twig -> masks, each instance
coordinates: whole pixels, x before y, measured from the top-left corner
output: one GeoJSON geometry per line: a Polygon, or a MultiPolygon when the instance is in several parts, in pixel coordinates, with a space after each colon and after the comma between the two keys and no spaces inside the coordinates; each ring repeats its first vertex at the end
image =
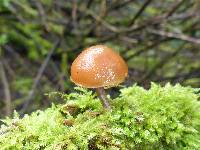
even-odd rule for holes
{"type": "MultiPolygon", "coordinates": [[[[163,22],[163,21],[167,21],[169,19],[166,17],[170,17],[175,11],[170,10],[170,11],[164,14],[159,15],[161,16],[156,16],[147,20],[142,23],[138,25],[133,25],[129,27],[118,27],[114,26],[109,23],[105,21],[98,15],[96,13],[89,9],[78,8],[80,12],[83,12],[95,19],[96,21],[100,23],[107,29],[112,32],[119,34],[125,34],[130,33],[132,32],[141,30],[147,27],[159,24],[163,22]]],[[[149,1],[149,2],[145,4],[143,9],[145,9],[147,7],[151,0],[148,0],[145,2],[149,1]]],[[[142,12],[144,10],[141,10],[141,14],[142,12]]],[[[139,13],[138,15],[140,15],[139,13]]]]}
{"type": "Polygon", "coordinates": [[[170,38],[173,38],[185,41],[190,42],[197,44],[200,44],[200,39],[199,39],[192,37],[179,33],[168,32],[161,30],[148,29],[148,32],[154,34],[170,38]]]}
{"type": "Polygon", "coordinates": [[[145,2],[136,14],[130,22],[129,26],[135,25],[134,24],[136,20],[142,13],[145,9],[150,3],[152,0],[146,0],[145,2]]]}
{"type": "Polygon", "coordinates": [[[178,11],[178,8],[187,0],[180,0],[173,6],[172,6],[170,10],[165,14],[165,18],[167,18],[171,16],[177,9],[178,11]]]}
{"type": "Polygon", "coordinates": [[[165,38],[163,39],[158,40],[151,44],[144,47],[144,48],[137,51],[133,54],[128,56],[129,57],[125,57],[126,62],[127,61],[145,52],[152,49],[153,48],[157,46],[163,42],[165,42],[169,40],[170,39],[165,38]]]}
{"type": "Polygon", "coordinates": [[[95,27],[96,25],[96,30],[95,31],[97,36],[100,35],[100,31],[101,27],[100,25],[100,21],[102,21],[106,14],[107,8],[106,0],[102,0],[100,5],[100,9],[99,13],[98,18],[96,21],[95,27]]]}
{"type": "Polygon", "coordinates": [[[69,21],[65,19],[65,20],[57,18],[55,19],[54,17],[53,19],[49,17],[48,19],[47,17],[47,21],[50,22],[54,23],[59,25],[68,26],[70,21],[69,21]]]}
{"type": "Polygon", "coordinates": [[[157,70],[158,69],[162,67],[169,61],[176,56],[177,56],[178,53],[183,49],[184,45],[183,43],[181,46],[179,46],[178,50],[177,50],[174,52],[170,54],[164,58],[151,69],[148,73],[143,76],[144,77],[140,79],[143,81],[146,79],[150,78],[157,70]]]}
{"type": "MultiPolygon", "coordinates": [[[[9,53],[10,56],[14,56],[12,58],[17,60],[18,63],[22,66],[23,66],[24,69],[27,70],[28,73],[33,73],[29,70],[31,69],[29,68],[31,64],[27,61],[25,61],[25,59],[18,54],[17,51],[18,50],[16,50],[12,47],[9,45],[7,44],[1,47],[5,50],[5,51],[9,53]],[[24,65],[25,64],[27,65],[24,65]]],[[[7,67],[6,65],[5,67],[7,67]]],[[[5,64],[5,61],[4,62],[5,64]]]]}
{"type": "Polygon", "coordinates": [[[111,31],[118,34],[126,34],[132,32],[141,30],[148,26],[158,24],[164,19],[161,17],[156,17],[152,19],[150,19],[146,21],[145,22],[145,23],[140,25],[128,27],[121,28],[114,26],[109,23],[105,21],[99,16],[91,10],[82,10],[80,9],[81,12],[87,12],[85,13],[89,15],[93,18],[100,23],[107,29],[110,31],[111,31]]]}
{"type": "Polygon", "coordinates": [[[119,39],[128,43],[135,44],[139,43],[138,42],[138,40],[127,36],[119,36],[119,39]]]}
{"type": "Polygon", "coordinates": [[[26,24],[26,20],[17,12],[16,8],[13,7],[15,6],[10,5],[8,8],[12,14],[16,16],[16,17],[22,24],[26,24]]]}
{"type": "Polygon", "coordinates": [[[188,12],[184,13],[186,12],[179,14],[175,14],[166,20],[173,21],[182,20],[196,17],[200,17],[200,11],[194,11],[192,12],[188,12]]]}
{"type": "MultiPolygon", "coordinates": [[[[162,14],[159,16],[157,16],[153,18],[149,19],[140,25],[137,25],[135,28],[134,24],[129,28],[130,29],[124,32],[127,32],[141,30],[147,27],[161,23],[164,21],[169,21],[167,20],[171,18],[168,17],[171,17],[174,13],[185,1],[186,0],[182,0],[178,2],[173,6],[171,7],[173,8],[169,9],[169,11],[164,14],[162,14]]],[[[145,7],[145,4],[144,5],[145,7]]],[[[147,5],[148,7],[148,4],[147,5]]]]}
{"type": "Polygon", "coordinates": [[[72,4],[73,2],[72,6],[72,10],[71,15],[72,19],[72,23],[75,29],[77,26],[77,2],[78,1],[74,0],[73,0],[72,4]]]}
{"type": "Polygon", "coordinates": [[[92,17],[98,22],[100,23],[109,30],[115,33],[117,33],[121,32],[118,28],[110,24],[105,21],[99,16],[92,11],[90,10],[89,9],[86,13],[92,17]]]}
{"type": "Polygon", "coordinates": [[[43,26],[47,29],[48,28],[46,22],[47,19],[45,18],[47,18],[43,7],[40,1],[36,0],[34,0],[35,3],[38,10],[39,14],[41,18],[41,22],[43,26]]]}
{"type": "Polygon", "coordinates": [[[174,76],[168,77],[162,77],[158,79],[156,79],[157,82],[166,81],[168,80],[173,81],[179,81],[180,83],[180,79],[184,79],[183,80],[191,78],[198,78],[200,75],[200,68],[197,68],[193,69],[187,73],[178,74],[174,76]]]}
{"type": "MultiPolygon", "coordinates": [[[[108,8],[108,12],[109,11],[115,10],[115,11],[125,6],[134,1],[136,0],[128,0],[126,1],[121,1],[121,3],[118,3],[114,5],[112,5],[108,8]]],[[[118,2],[119,2],[119,1],[118,0],[118,2]]]]}
{"type": "Polygon", "coordinates": [[[9,86],[8,82],[4,68],[3,63],[4,62],[0,61],[0,73],[2,81],[2,82],[4,89],[5,103],[6,107],[5,105],[6,110],[6,114],[8,117],[11,113],[11,98],[9,86]]]}
{"type": "Polygon", "coordinates": [[[27,108],[33,99],[35,91],[39,83],[43,73],[44,73],[45,70],[51,57],[53,53],[60,45],[61,40],[59,39],[55,42],[54,46],[49,52],[46,58],[39,69],[36,77],[34,81],[34,83],[31,90],[30,91],[27,98],[22,107],[22,112],[25,112],[27,108]]]}
{"type": "Polygon", "coordinates": [[[93,0],[89,0],[85,3],[87,3],[86,6],[88,9],[89,9],[94,1],[93,0]]]}

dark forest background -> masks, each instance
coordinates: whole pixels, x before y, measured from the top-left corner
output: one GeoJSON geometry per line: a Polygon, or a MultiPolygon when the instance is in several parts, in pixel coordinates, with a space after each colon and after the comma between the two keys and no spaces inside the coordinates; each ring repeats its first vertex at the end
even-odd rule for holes
{"type": "MultiPolygon", "coordinates": [[[[70,80],[70,66],[72,62],[83,49],[92,45],[99,44],[105,44],[119,52],[128,64],[129,68],[129,77],[124,84],[126,86],[136,83],[148,88],[151,81],[157,82],[163,84],[167,82],[175,83],[179,83],[186,86],[200,87],[200,0],[0,0],[0,118],[10,114],[15,110],[19,111],[21,114],[30,112],[37,109],[43,109],[50,106],[52,102],[57,103],[61,102],[59,99],[51,100],[44,94],[54,91],[58,91],[68,93],[73,91],[74,84],[70,80]]],[[[114,95],[119,88],[118,87],[109,91],[110,95],[114,95]]]]}

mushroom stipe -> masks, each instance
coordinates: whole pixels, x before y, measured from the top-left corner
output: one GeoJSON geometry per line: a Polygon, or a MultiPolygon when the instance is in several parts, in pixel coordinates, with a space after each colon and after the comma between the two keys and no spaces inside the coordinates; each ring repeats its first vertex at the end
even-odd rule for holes
{"type": "Polygon", "coordinates": [[[72,64],[71,69],[71,80],[77,85],[82,87],[91,88],[95,88],[98,96],[101,101],[105,109],[111,109],[110,105],[106,96],[104,88],[107,87],[112,87],[116,86],[124,81],[127,76],[128,72],[128,68],[127,65],[121,56],[110,48],[106,46],[102,45],[95,45],[97,46],[92,46],[82,51],[74,61],[72,64]]]}
{"type": "Polygon", "coordinates": [[[104,88],[96,88],[96,91],[97,95],[101,101],[101,102],[104,107],[104,108],[109,109],[111,109],[111,107],[108,100],[106,96],[106,92],[105,92],[104,88]]]}

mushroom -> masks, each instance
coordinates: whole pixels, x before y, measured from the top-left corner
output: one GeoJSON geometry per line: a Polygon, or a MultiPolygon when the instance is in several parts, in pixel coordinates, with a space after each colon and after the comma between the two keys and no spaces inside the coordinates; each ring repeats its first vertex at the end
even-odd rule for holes
{"type": "Polygon", "coordinates": [[[80,54],[78,56],[74,61],[72,64],[71,69],[71,80],[77,85],[82,87],[91,88],[95,88],[98,96],[102,103],[104,107],[104,108],[111,109],[107,98],[106,95],[104,88],[114,87],[123,82],[126,77],[128,73],[128,69],[127,65],[121,56],[114,51],[110,48],[104,45],[95,45],[97,46],[92,46],[86,49],[80,54]]]}

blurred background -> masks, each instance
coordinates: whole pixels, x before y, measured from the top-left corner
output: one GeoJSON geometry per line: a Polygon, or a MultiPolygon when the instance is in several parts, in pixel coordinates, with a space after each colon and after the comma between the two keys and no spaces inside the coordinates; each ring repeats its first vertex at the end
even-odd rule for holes
{"type": "MultiPolygon", "coordinates": [[[[148,88],[151,81],[157,82],[163,84],[167,82],[176,83],[180,83],[185,86],[200,87],[200,0],[0,0],[0,118],[11,114],[15,109],[21,113],[29,113],[37,109],[43,109],[49,107],[52,102],[57,103],[62,102],[58,99],[51,100],[44,94],[54,91],[58,91],[68,93],[73,91],[74,84],[70,80],[70,66],[72,62],[83,49],[92,45],[99,44],[104,44],[116,50],[125,60],[128,64],[129,68],[129,77],[123,85],[128,86],[137,83],[143,87],[148,88]]],[[[109,91],[113,96],[119,87],[109,91]]]]}

